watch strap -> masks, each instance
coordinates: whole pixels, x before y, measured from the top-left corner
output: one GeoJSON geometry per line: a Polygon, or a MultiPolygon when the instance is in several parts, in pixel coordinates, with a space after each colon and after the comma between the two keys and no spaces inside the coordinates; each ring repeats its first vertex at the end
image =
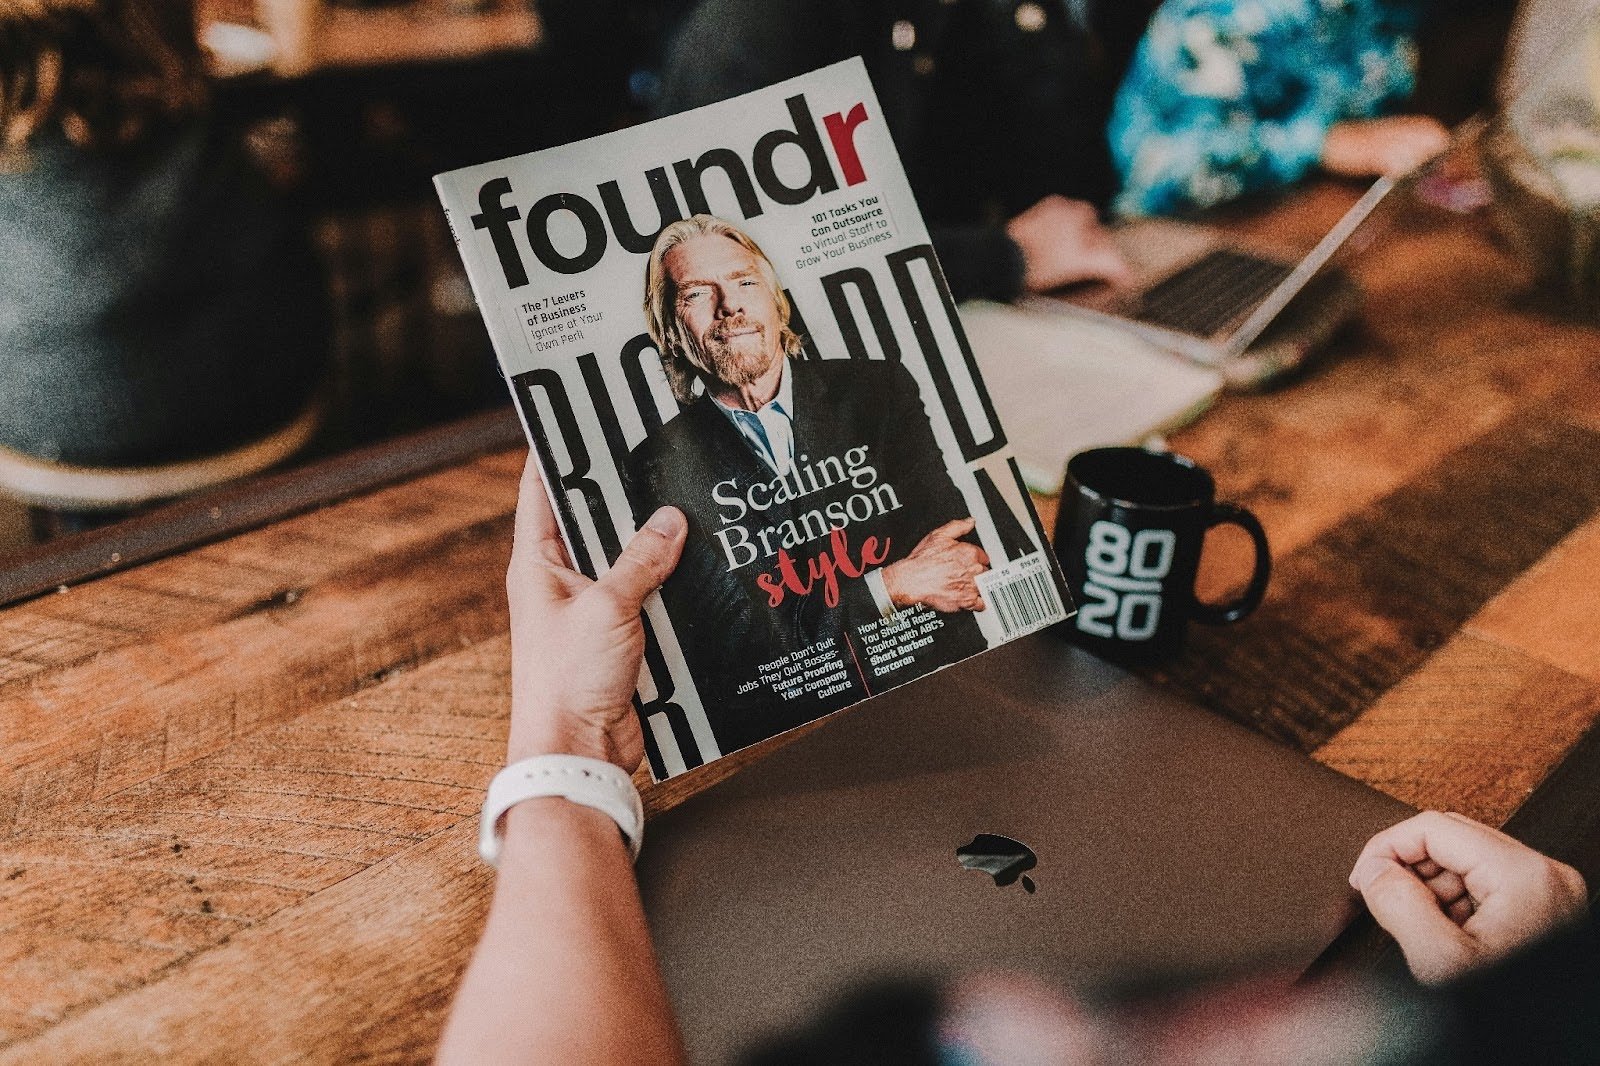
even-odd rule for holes
{"type": "Polygon", "coordinates": [[[642,843],[644,819],[642,801],[630,775],[609,762],[585,757],[560,754],[546,754],[517,761],[498,772],[487,790],[480,823],[479,854],[486,863],[497,867],[503,837],[499,821],[510,807],[527,799],[555,796],[601,811],[616,822],[628,845],[632,858],[636,860],[642,843]]]}

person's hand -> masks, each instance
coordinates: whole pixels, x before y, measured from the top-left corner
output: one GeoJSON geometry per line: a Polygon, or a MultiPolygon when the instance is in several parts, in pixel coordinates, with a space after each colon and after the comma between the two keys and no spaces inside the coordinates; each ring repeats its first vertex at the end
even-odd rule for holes
{"type": "Polygon", "coordinates": [[[1449,131],[1434,118],[1418,115],[1402,115],[1367,120],[1339,122],[1331,128],[1324,143],[1321,158],[1323,168],[1335,174],[1350,177],[1400,176],[1413,170],[1445,151],[1450,141],[1449,131]]]}
{"type": "Polygon", "coordinates": [[[1116,244],[1109,229],[1101,224],[1092,204],[1050,194],[1009,221],[1006,226],[1006,233],[1022,252],[1025,266],[1024,285],[1030,292],[1047,292],[1073,283],[1092,280],[1123,283],[1131,279],[1131,269],[1116,244]]]}
{"type": "Polygon", "coordinates": [[[983,549],[960,540],[975,528],[975,521],[969,517],[946,523],[927,534],[907,557],[883,568],[885,589],[896,608],[922,604],[942,613],[983,610],[984,605],[974,579],[988,568],[989,560],[983,549]]]}
{"type": "Polygon", "coordinates": [[[1429,984],[1450,980],[1475,966],[1501,957],[1584,913],[1587,889],[1579,872],[1529,848],[1502,833],[1454,813],[1424,812],[1375,835],[1363,850],[1350,875],[1350,885],[1361,893],[1375,920],[1396,938],[1416,979],[1429,984]]]}
{"type": "Polygon", "coordinates": [[[643,757],[643,737],[630,702],[639,678],[645,644],[640,614],[644,599],[667,578],[681,555],[687,527],[683,513],[669,506],[658,510],[634,536],[612,567],[594,582],[574,571],[568,562],[536,463],[530,456],[521,481],[513,551],[507,577],[512,653],[512,707],[508,762],[539,754],[576,754],[609,761],[631,773],[643,757]]]}

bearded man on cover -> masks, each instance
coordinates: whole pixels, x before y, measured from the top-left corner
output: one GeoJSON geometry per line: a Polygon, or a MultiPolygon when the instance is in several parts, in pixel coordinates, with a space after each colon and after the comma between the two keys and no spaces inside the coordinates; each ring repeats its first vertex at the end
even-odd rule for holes
{"type": "Polygon", "coordinates": [[[791,308],[770,261],[750,237],[723,219],[701,214],[666,226],[655,243],[647,268],[645,309],[650,332],[683,411],[633,449],[628,462],[629,497],[640,522],[662,505],[677,505],[688,518],[689,532],[682,560],[661,591],[722,751],[732,751],[983,650],[987,644],[970,612],[985,608],[975,579],[989,567],[987,554],[969,539],[974,527],[968,506],[950,478],[912,375],[897,362],[803,359],[800,337],[790,328],[791,308]],[[807,648],[843,657],[842,680],[786,699],[759,680],[762,666],[807,648]],[[934,639],[890,662],[871,663],[858,627],[875,621],[904,619],[909,610],[934,639]]]}

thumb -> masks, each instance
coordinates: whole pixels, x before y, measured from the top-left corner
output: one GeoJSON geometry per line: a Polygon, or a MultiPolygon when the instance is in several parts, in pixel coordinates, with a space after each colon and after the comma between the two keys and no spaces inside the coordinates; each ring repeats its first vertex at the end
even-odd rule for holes
{"type": "Polygon", "coordinates": [[[687,526],[686,519],[680,510],[671,506],[659,508],[631,539],[611,568],[599,577],[597,586],[607,590],[636,611],[642,607],[644,599],[664,582],[678,562],[684,543],[687,526]]]}
{"type": "Polygon", "coordinates": [[[1373,917],[1399,944],[1414,976],[1423,983],[1439,983],[1457,975],[1470,966],[1475,954],[1473,940],[1442,911],[1432,891],[1408,869],[1387,861],[1384,869],[1363,879],[1362,896],[1373,917]]]}

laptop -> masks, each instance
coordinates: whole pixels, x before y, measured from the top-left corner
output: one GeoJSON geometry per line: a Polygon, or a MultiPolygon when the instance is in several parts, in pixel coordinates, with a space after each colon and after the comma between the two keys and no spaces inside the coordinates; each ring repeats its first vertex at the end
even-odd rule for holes
{"type": "Polygon", "coordinates": [[[1233,379],[1253,383],[1289,368],[1330,336],[1357,308],[1360,295],[1353,282],[1333,265],[1336,255],[1398,186],[1394,178],[1378,178],[1308,254],[1296,261],[1232,243],[1210,227],[1158,219],[1137,220],[1116,227],[1115,238],[1134,270],[1134,280],[1123,286],[1100,285],[1064,296],[1064,302],[1086,315],[1118,324],[1203,365],[1221,368],[1233,379]],[[1271,355],[1250,349],[1270,341],[1271,355]],[[1266,336],[1276,324],[1275,337],[1266,336]]]}
{"type": "Polygon", "coordinates": [[[1007,968],[1083,990],[1262,963],[1295,973],[1311,963],[1355,913],[1346,875],[1369,835],[1409,815],[1409,808],[1229,721],[1199,710],[1043,632],[856,707],[653,822],[638,874],[661,963],[694,1062],[729,1062],[753,1043],[804,1023],[850,987],[875,978],[1007,968]]]}

